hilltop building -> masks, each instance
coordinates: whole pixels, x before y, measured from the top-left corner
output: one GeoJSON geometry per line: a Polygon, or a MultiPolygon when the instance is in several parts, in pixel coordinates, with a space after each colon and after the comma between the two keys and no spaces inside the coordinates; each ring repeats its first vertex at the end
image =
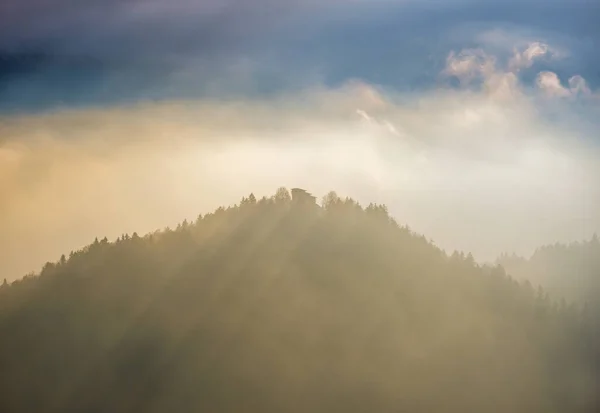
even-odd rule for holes
{"type": "Polygon", "coordinates": [[[305,190],[300,188],[292,188],[291,191],[292,201],[294,204],[311,205],[316,205],[316,197],[312,195],[305,190]]]}

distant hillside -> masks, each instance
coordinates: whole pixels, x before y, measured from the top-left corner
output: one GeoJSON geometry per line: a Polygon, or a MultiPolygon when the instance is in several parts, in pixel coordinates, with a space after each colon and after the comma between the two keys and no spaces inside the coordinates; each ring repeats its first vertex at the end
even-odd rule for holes
{"type": "Polygon", "coordinates": [[[563,297],[568,300],[573,301],[586,302],[590,305],[600,304],[600,242],[596,234],[590,241],[578,242],[567,245],[559,244],[545,246],[540,248],[528,259],[514,255],[503,254],[497,262],[505,268],[510,274],[519,279],[529,279],[544,286],[554,297],[563,297]]]}
{"type": "Polygon", "coordinates": [[[252,194],[233,207],[221,208],[194,221],[143,236],[125,235],[113,242],[101,240],[45,266],[39,274],[0,288],[0,413],[73,412],[345,412],[446,412],[513,413],[592,412],[596,387],[595,343],[589,334],[590,318],[579,308],[556,305],[543,291],[509,278],[500,267],[478,267],[471,257],[456,253],[450,256],[390,218],[384,206],[373,205],[363,208],[354,201],[327,194],[320,208],[312,203],[292,203],[288,190],[281,188],[273,197],[256,200],[252,194]]]}

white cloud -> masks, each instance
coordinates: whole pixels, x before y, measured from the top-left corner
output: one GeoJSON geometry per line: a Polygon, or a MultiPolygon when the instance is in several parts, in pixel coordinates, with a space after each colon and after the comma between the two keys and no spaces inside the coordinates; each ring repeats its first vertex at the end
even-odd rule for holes
{"type": "Polygon", "coordinates": [[[524,68],[529,68],[533,65],[535,61],[543,57],[551,56],[553,54],[553,50],[546,44],[541,42],[533,42],[528,45],[526,49],[521,52],[514,50],[514,55],[509,61],[508,66],[508,70],[512,72],[517,72],[524,68]]]}
{"type": "Polygon", "coordinates": [[[591,95],[591,91],[587,85],[585,79],[578,75],[572,76],[568,81],[568,87],[563,86],[562,82],[556,73],[548,71],[543,71],[538,74],[536,81],[538,88],[548,96],[565,98],[566,97],[573,97],[579,95],[591,95]]]}
{"type": "Polygon", "coordinates": [[[536,81],[537,85],[542,91],[551,96],[564,97],[570,96],[571,93],[569,89],[565,88],[562,84],[557,74],[553,72],[547,71],[543,71],[538,74],[536,81]]]}
{"type": "Polygon", "coordinates": [[[465,49],[459,53],[451,52],[447,58],[446,65],[445,74],[456,77],[462,82],[466,84],[480,77],[488,77],[492,75],[496,72],[496,62],[494,57],[487,55],[482,49],[465,49]]]}
{"type": "MultiPolygon", "coordinates": [[[[489,96],[497,99],[508,100],[523,97],[523,90],[518,77],[519,72],[523,69],[532,67],[536,60],[544,58],[556,58],[562,56],[559,52],[542,42],[530,42],[520,51],[514,48],[513,55],[509,59],[505,68],[498,64],[498,60],[481,49],[465,49],[459,53],[451,52],[447,59],[444,74],[459,79],[463,87],[478,83],[489,96]]],[[[579,75],[572,76],[568,81],[568,87],[563,86],[557,74],[550,71],[541,71],[536,78],[536,86],[545,96],[562,98],[580,95],[593,95],[585,79],[579,75]]]]}

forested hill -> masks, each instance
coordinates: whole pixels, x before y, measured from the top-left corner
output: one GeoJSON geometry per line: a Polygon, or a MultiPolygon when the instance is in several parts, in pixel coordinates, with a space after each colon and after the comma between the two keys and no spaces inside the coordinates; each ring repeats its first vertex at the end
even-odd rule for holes
{"type": "Polygon", "coordinates": [[[498,261],[509,273],[519,279],[529,279],[544,285],[549,293],[557,297],[563,297],[570,301],[586,302],[592,306],[600,307],[600,242],[597,235],[593,235],[592,240],[567,244],[560,244],[548,245],[537,249],[529,259],[513,255],[503,254],[498,261]]]}
{"type": "Polygon", "coordinates": [[[126,235],[113,242],[101,240],[45,266],[39,274],[0,288],[0,413],[67,412],[262,412],[420,412],[539,413],[595,411],[595,347],[588,317],[580,308],[556,305],[544,292],[509,278],[500,267],[478,267],[471,257],[456,253],[450,256],[390,218],[384,206],[360,207],[356,202],[329,194],[320,206],[293,203],[287,190],[279,189],[273,198],[257,200],[252,195],[233,207],[219,209],[192,222],[144,236],[126,235]]]}

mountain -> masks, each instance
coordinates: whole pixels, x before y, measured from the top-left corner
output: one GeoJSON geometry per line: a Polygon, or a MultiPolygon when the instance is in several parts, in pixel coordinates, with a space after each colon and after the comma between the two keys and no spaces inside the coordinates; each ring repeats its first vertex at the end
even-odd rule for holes
{"type": "Polygon", "coordinates": [[[0,412],[73,412],[376,412],[595,412],[596,348],[590,318],[582,308],[556,304],[544,291],[510,278],[501,267],[478,266],[470,255],[446,253],[391,218],[383,205],[363,206],[330,192],[319,206],[311,202],[295,202],[283,187],[273,197],[257,200],[252,194],[233,207],[221,208],[196,220],[142,236],[126,234],[111,243],[105,238],[43,267],[41,272],[0,288],[0,412]]]}

